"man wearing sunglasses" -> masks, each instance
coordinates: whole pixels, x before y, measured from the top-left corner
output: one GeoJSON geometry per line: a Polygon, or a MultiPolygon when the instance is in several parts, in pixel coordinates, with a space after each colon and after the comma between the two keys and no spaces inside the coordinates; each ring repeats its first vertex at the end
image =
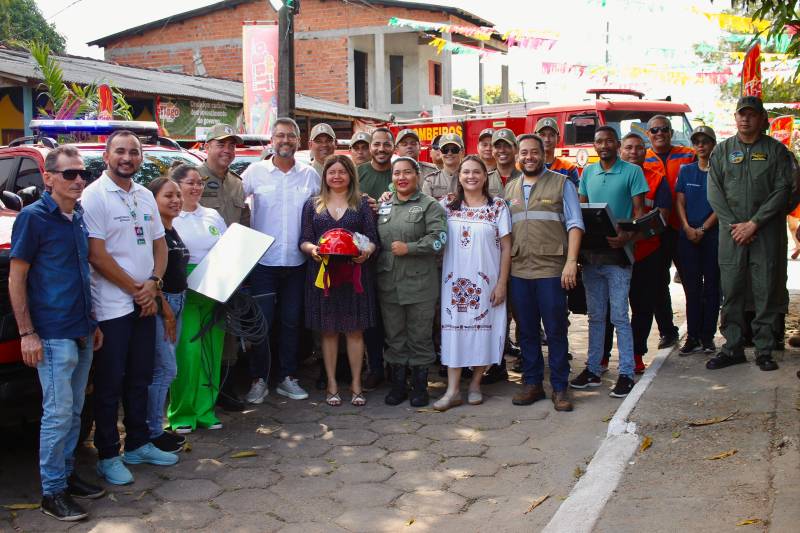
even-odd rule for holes
{"type": "Polygon", "coordinates": [[[88,252],[88,235],[78,201],[90,176],[77,149],[69,144],[50,151],[45,160],[44,182],[48,189],[39,200],[23,209],[15,220],[12,231],[9,293],[21,339],[21,348],[24,364],[37,368],[42,389],[42,413],[40,433],[40,474],[43,494],[41,511],[63,522],[80,520],[89,515],[73,498],[100,498],[105,490],[80,479],[74,472],[74,454],[79,436],[84,396],[94,350],[101,348],[103,337],[92,314],[88,252]]]}
{"type": "MultiPolygon", "coordinates": [[[[648,122],[647,136],[651,144],[646,153],[644,166],[657,174],[666,177],[672,198],[672,205],[675,205],[675,188],[681,166],[696,161],[693,148],[672,145],[673,131],[668,117],[661,115],[655,115],[648,122]]],[[[675,345],[678,340],[678,330],[673,321],[673,314],[669,289],[669,269],[672,262],[680,272],[677,254],[677,245],[680,222],[674,209],[668,219],[668,227],[661,236],[661,246],[664,265],[657,279],[653,280],[656,287],[655,317],[660,335],[659,349],[675,345]]]]}

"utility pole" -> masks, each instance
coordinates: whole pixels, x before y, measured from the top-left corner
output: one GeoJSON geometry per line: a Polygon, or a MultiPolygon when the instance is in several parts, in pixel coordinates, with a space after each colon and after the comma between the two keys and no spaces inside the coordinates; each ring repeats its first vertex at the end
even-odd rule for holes
{"type": "MultiPolygon", "coordinates": [[[[278,117],[295,117],[295,77],[294,44],[294,16],[299,7],[299,3],[295,0],[284,0],[278,12],[279,20],[279,62],[278,85],[278,117]]],[[[273,1],[273,7],[277,7],[273,1]]]]}

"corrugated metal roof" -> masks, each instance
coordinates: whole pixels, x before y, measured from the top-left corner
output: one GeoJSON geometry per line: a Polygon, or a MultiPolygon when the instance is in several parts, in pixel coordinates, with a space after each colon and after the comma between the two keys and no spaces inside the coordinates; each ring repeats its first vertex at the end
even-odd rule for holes
{"type": "MultiPolygon", "coordinates": [[[[240,82],[213,78],[208,78],[119,65],[98,60],[73,56],[57,56],[66,81],[85,85],[93,82],[107,83],[124,90],[156,95],[171,95],[233,103],[242,103],[242,87],[240,82]]],[[[7,73],[12,80],[23,77],[30,81],[42,81],[42,76],[33,57],[26,51],[7,49],[0,49],[0,76],[7,73]]]]}
{"type": "MultiPolygon", "coordinates": [[[[57,56],[64,75],[65,82],[85,85],[93,82],[110,84],[125,91],[164,96],[175,96],[238,104],[242,104],[242,82],[214,78],[202,77],[125,66],[94,59],[72,56],[57,56]]],[[[5,76],[13,80],[25,80],[29,83],[42,81],[42,76],[32,56],[26,51],[0,48],[0,78],[5,76]]],[[[295,105],[298,110],[309,111],[324,114],[388,121],[389,115],[303,95],[297,93],[295,105]]]]}

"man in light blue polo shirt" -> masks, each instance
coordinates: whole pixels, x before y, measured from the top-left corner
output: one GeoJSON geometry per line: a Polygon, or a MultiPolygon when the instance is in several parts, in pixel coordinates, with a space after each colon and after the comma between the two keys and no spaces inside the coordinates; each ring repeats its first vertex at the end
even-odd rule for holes
{"type": "MultiPolygon", "coordinates": [[[[588,366],[582,373],[570,382],[571,387],[580,389],[600,386],[601,363],[604,347],[606,313],[610,302],[611,321],[617,332],[617,341],[619,353],[619,379],[609,395],[621,398],[626,396],[634,386],[633,336],[628,313],[628,299],[632,270],[632,266],[600,265],[585,264],[583,270],[583,279],[586,290],[589,321],[589,341],[588,366]]],[[[579,193],[581,202],[607,203],[615,219],[629,219],[643,215],[644,195],[650,190],[641,167],[622,161],[618,155],[620,143],[617,131],[607,125],[596,129],[594,145],[601,161],[586,167],[580,180],[579,193]]],[[[609,246],[619,248],[629,245],[635,234],[618,230],[618,237],[608,237],[609,246]]]]}

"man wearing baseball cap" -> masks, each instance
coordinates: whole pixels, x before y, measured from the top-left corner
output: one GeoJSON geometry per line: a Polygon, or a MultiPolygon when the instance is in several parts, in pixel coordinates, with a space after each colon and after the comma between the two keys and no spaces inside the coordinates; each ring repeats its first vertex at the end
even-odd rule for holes
{"type": "Polygon", "coordinates": [[[737,103],[735,115],[737,134],[717,144],[710,157],[708,181],[708,200],[719,221],[719,248],[720,282],[723,298],[722,311],[724,318],[721,330],[726,340],[719,353],[707,362],[706,368],[713,370],[745,362],[743,332],[746,328],[745,311],[748,295],[744,287],[751,286],[755,315],[752,325],[757,366],[764,371],[776,370],[778,366],[771,356],[775,343],[775,329],[787,308],[786,277],[787,236],[784,218],[790,209],[790,199],[793,183],[793,156],[780,142],[764,134],[766,114],[762,101],[755,96],[743,96],[737,103]]]}
{"type": "Polygon", "coordinates": [[[492,137],[495,130],[492,128],[485,128],[480,132],[478,142],[477,151],[479,156],[490,172],[496,168],[496,162],[492,153],[492,137]]]}
{"type": "Polygon", "coordinates": [[[517,142],[516,136],[513,131],[507,128],[495,130],[491,139],[493,157],[496,162],[496,169],[489,173],[489,191],[492,196],[498,196],[503,197],[505,185],[518,177],[522,176],[522,172],[517,169],[516,164],[517,142]]]}
{"type": "MultiPolygon", "coordinates": [[[[243,184],[241,177],[229,169],[236,156],[235,149],[238,144],[242,144],[242,140],[231,126],[219,122],[207,131],[205,149],[208,159],[197,169],[205,184],[200,201],[202,206],[217,210],[227,225],[238,223],[246,226],[250,226],[250,209],[245,200],[243,184]]],[[[234,391],[232,374],[238,355],[239,340],[233,335],[226,333],[223,350],[221,377],[222,381],[220,393],[217,397],[217,405],[228,411],[242,411],[245,406],[234,391]]]]}
{"type": "Polygon", "coordinates": [[[361,131],[354,134],[350,141],[350,156],[353,162],[356,167],[371,160],[370,148],[371,140],[371,135],[367,132],[361,131]]]}
{"type": "Polygon", "coordinates": [[[322,179],[323,166],[326,158],[334,153],[336,142],[336,136],[332,127],[326,123],[319,123],[312,128],[309,137],[309,147],[313,160],[311,165],[322,179]]]}
{"type": "Polygon", "coordinates": [[[420,175],[419,179],[422,180],[430,174],[437,172],[439,169],[434,164],[419,160],[420,148],[420,142],[418,134],[415,129],[402,129],[398,134],[396,139],[395,152],[398,156],[404,156],[409,157],[418,162],[420,170],[420,175]]]}
{"type": "Polygon", "coordinates": [[[464,154],[464,144],[461,136],[455,133],[447,133],[440,137],[438,145],[442,154],[443,165],[442,169],[428,175],[424,180],[422,186],[422,192],[439,200],[449,193],[455,193],[458,179],[458,169],[464,154]]]}
{"type": "Polygon", "coordinates": [[[564,175],[577,187],[579,183],[579,174],[577,165],[567,159],[555,156],[555,150],[559,140],[560,132],[556,118],[550,117],[544,117],[537,121],[534,132],[541,138],[544,144],[545,152],[545,165],[547,169],[564,175]]]}

